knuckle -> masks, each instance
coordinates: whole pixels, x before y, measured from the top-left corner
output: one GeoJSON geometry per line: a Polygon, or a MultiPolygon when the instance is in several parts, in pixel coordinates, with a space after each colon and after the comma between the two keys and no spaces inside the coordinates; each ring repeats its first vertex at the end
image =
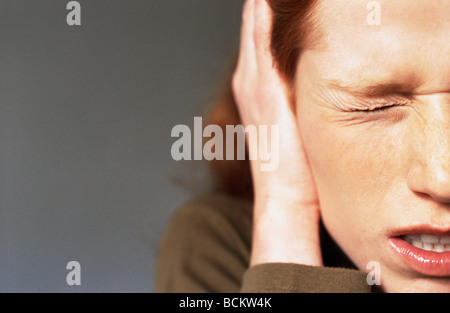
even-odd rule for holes
{"type": "Polygon", "coordinates": [[[232,89],[234,93],[237,93],[239,89],[241,84],[240,81],[240,73],[237,71],[233,74],[231,82],[232,89]]]}
{"type": "Polygon", "coordinates": [[[242,98],[246,97],[246,91],[244,88],[243,80],[240,73],[238,72],[233,75],[231,83],[232,89],[232,90],[235,100],[239,103],[242,98]]]}

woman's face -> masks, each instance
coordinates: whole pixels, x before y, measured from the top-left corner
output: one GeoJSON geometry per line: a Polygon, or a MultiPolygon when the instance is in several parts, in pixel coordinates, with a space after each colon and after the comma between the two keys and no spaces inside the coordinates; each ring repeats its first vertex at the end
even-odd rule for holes
{"type": "Polygon", "coordinates": [[[372,11],[365,6],[371,1],[345,0],[341,1],[322,1],[327,6],[319,6],[317,11],[324,44],[317,48],[303,52],[298,67],[298,76],[295,84],[298,120],[320,198],[322,216],[325,226],[339,245],[360,269],[365,270],[369,262],[376,261],[381,265],[381,284],[385,291],[405,292],[414,291],[439,291],[450,292],[450,251],[450,246],[450,1],[425,1],[419,0],[377,1],[380,5],[381,25],[369,25],[366,18],[372,11]]]}

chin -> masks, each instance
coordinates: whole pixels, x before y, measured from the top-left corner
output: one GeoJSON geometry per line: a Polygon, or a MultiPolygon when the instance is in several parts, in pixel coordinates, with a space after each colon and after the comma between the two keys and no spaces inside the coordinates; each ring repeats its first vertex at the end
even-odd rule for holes
{"type": "Polygon", "coordinates": [[[391,293],[450,293],[450,277],[445,278],[431,277],[425,277],[423,278],[415,278],[392,280],[386,280],[381,286],[384,292],[391,293]]]}

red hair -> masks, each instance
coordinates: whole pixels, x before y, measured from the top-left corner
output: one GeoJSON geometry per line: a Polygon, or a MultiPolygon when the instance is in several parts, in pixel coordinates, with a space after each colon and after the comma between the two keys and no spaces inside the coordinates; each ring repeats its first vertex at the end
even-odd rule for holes
{"type": "Polygon", "coordinates": [[[287,79],[288,83],[292,83],[295,79],[297,65],[301,52],[304,47],[312,44],[313,14],[313,10],[316,0],[266,0],[272,9],[273,21],[271,39],[271,49],[274,60],[280,73],[287,79]]]}
{"type": "MultiPolygon", "coordinates": [[[[271,49],[275,64],[279,72],[286,80],[291,86],[295,79],[297,66],[300,55],[303,48],[310,43],[312,26],[312,10],[317,0],[266,0],[271,8],[273,21],[271,37],[271,49]]],[[[211,161],[211,170],[216,182],[216,188],[230,195],[245,198],[252,198],[253,194],[253,189],[249,161],[248,160],[217,160],[211,161]]],[[[231,85],[231,74],[225,88],[210,113],[207,119],[208,124],[219,125],[224,130],[227,125],[236,125],[241,124],[231,85]]]]}

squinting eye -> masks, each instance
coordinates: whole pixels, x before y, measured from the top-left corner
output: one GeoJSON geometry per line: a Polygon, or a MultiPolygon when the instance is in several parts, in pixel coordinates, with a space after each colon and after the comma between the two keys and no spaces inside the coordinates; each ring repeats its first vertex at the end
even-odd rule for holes
{"type": "Polygon", "coordinates": [[[393,104],[391,105],[386,105],[368,109],[352,110],[351,112],[355,113],[353,118],[356,119],[369,122],[381,121],[385,121],[394,124],[401,121],[408,116],[408,110],[399,110],[406,105],[398,104],[393,104]]]}
{"type": "Polygon", "coordinates": [[[389,110],[390,109],[396,107],[398,107],[398,105],[390,105],[388,106],[383,106],[371,109],[363,110],[357,110],[357,112],[368,113],[378,113],[389,110]]]}

